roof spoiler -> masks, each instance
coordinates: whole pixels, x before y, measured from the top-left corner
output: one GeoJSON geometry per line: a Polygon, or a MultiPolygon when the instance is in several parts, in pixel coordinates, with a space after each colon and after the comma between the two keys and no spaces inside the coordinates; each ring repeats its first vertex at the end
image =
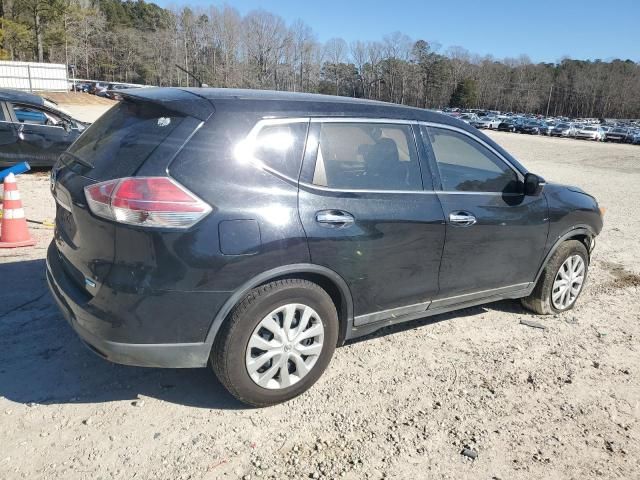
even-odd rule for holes
{"type": "Polygon", "coordinates": [[[167,88],[153,87],[151,88],[139,88],[123,91],[119,91],[118,95],[124,99],[128,99],[132,101],[145,101],[154,103],[181,114],[199,119],[203,121],[207,120],[215,111],[212,103],[208,99],[187,91],[177,88],[165,87],[167,88]]]}

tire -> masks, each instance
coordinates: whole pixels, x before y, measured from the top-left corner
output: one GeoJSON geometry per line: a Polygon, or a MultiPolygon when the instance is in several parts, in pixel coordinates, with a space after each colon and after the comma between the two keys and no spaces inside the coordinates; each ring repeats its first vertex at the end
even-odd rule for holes
{"type": "MultiPolygon", "coordinates": [[[[331,360],[337,343],[339,324],[335,305],[327,292],[315,283],[299,279],[288,279],[276,281],[254,288],[244,298],[232,311],[217,335],[210,356],[211,367],[220,381],[233,396],[242,402],[257,407],[263,407],[285,402],[305,392],[318,380],[331,360]],[[280,341],[276,334],[272,335],[274,322],[267,325],[270,330],[258,325],[275,318],[279,322],[277,326],[284,327],[286,311],[275,312],[286,306],[295,307],[291,335],[300,335],[293,329],[295,321],[300,329],[302,310],[311,309],[307,330],[318,328],[318,324],[322,324],[323,338],[319,335],[302,341],[312,341],[311,346],[321,344],[320,354],[305,356],[296,349],[310,347],[288,340],[280,341]],[[266,353],[276,353],[269,360],[263,361],[261,367],[253,372],[254,377],[268,377],[270,371],[275,371],[274,375],[265,381],[271,384],[261,387],[249,372],[250,358],[257,358],[266,353]],[[267,343],[277,344],[269,351],[252,347],[249,351],[249,341],[255,342],[257,334],[260,340],[271,335],[267,343]],[[307,374],[297,366],[301,358],[304,363],[304,369],[309,368],[307,374]],[[282,373],[283,365],[286,361],[287,374],[285,379],[282,373]],[[310,367],[306,367],[307,361],[313,362],[310,367]]],[[[253,361],[254,366],[262,363],[253,361]]]]}
{"type": "MultiPolygon", "coordinates": [[[[589,260],[588,251],[582,242],[575,240],[568,240],[561,244],[549,260],[539,279],[534,289],[530,295],[521,299],[521,302],[524,307],[540,315],[558,314],[569,310],[573,308],[583,290],[587,280],[589,260]],[[583,265],[583,276],[577,292],[572,300],[566,305],[562,305],[562,302],[555,301],[552,297],[556,280],[560,274],[560,270],[570,258],[574,258],[578,256],[582,259],[583,265]]],[[[575,259],[573,263],[579,263],[575,259]]],[[[576,284],[571,283],[571,287],[576,284]]],[[[567,297],[572,297],[572,293],[567,297]]]]}

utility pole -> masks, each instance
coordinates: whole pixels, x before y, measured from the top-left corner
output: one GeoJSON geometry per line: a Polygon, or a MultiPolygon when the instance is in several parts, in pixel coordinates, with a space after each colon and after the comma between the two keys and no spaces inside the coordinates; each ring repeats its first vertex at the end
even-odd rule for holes
{"type": "Polygon", "coordinates": [[[550,116],[549,115],[549,112],[550,104],[553,88],[553,83],[550,88],[550,90],[549,94],[547,107],[546,112],[546,117],[550,116]]]}

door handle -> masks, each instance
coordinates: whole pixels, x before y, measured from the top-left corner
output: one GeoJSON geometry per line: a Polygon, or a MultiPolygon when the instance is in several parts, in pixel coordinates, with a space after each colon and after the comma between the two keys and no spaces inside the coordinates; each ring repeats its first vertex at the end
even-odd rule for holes
{"type": "Polygon", "coordinates": [[[316,213],[316,221],[324,226],[331,227],[344,227],[352,225],[355,221],[354,217],[349,213],[344,211],[338,210],[324,210],[316,213]]]}
{"type": "Polygon", "coordinates": [[[477,221],[476,217],[472,214],[468,212],[464,211],[458,211],[454,212],[451,212],[449,216],[449,221],[451,225],[457,226],[461,226],[465,227],[474,225],[477,221]]]}

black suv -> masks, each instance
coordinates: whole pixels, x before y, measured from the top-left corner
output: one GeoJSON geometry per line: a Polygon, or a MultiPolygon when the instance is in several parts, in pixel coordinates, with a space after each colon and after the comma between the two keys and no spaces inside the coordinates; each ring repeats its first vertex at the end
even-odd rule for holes
{"type": "Polygon", "coordinates": [[[107,359],[125,364],[161,367],[205,367],[208,362],[231,394],[248,404],[263,406],[287,400],[309,389],[326,368],[337,345],[389,325],[501,299],[521,298],[526,307],[542,315],[570,310],[583,288],[595,237],[602,229],[602,217],[596,199],[577,188],[545,183],[484,134],[454,118],[421,109],[339,97],[244,90],[150,88],[121,92],[124,100],[98,120],[63,154],[52,172],[52,191],[57,203],[55,236],[47,254],[47,276],[52,294],[74,329],[93,351],[107,359]]]}

